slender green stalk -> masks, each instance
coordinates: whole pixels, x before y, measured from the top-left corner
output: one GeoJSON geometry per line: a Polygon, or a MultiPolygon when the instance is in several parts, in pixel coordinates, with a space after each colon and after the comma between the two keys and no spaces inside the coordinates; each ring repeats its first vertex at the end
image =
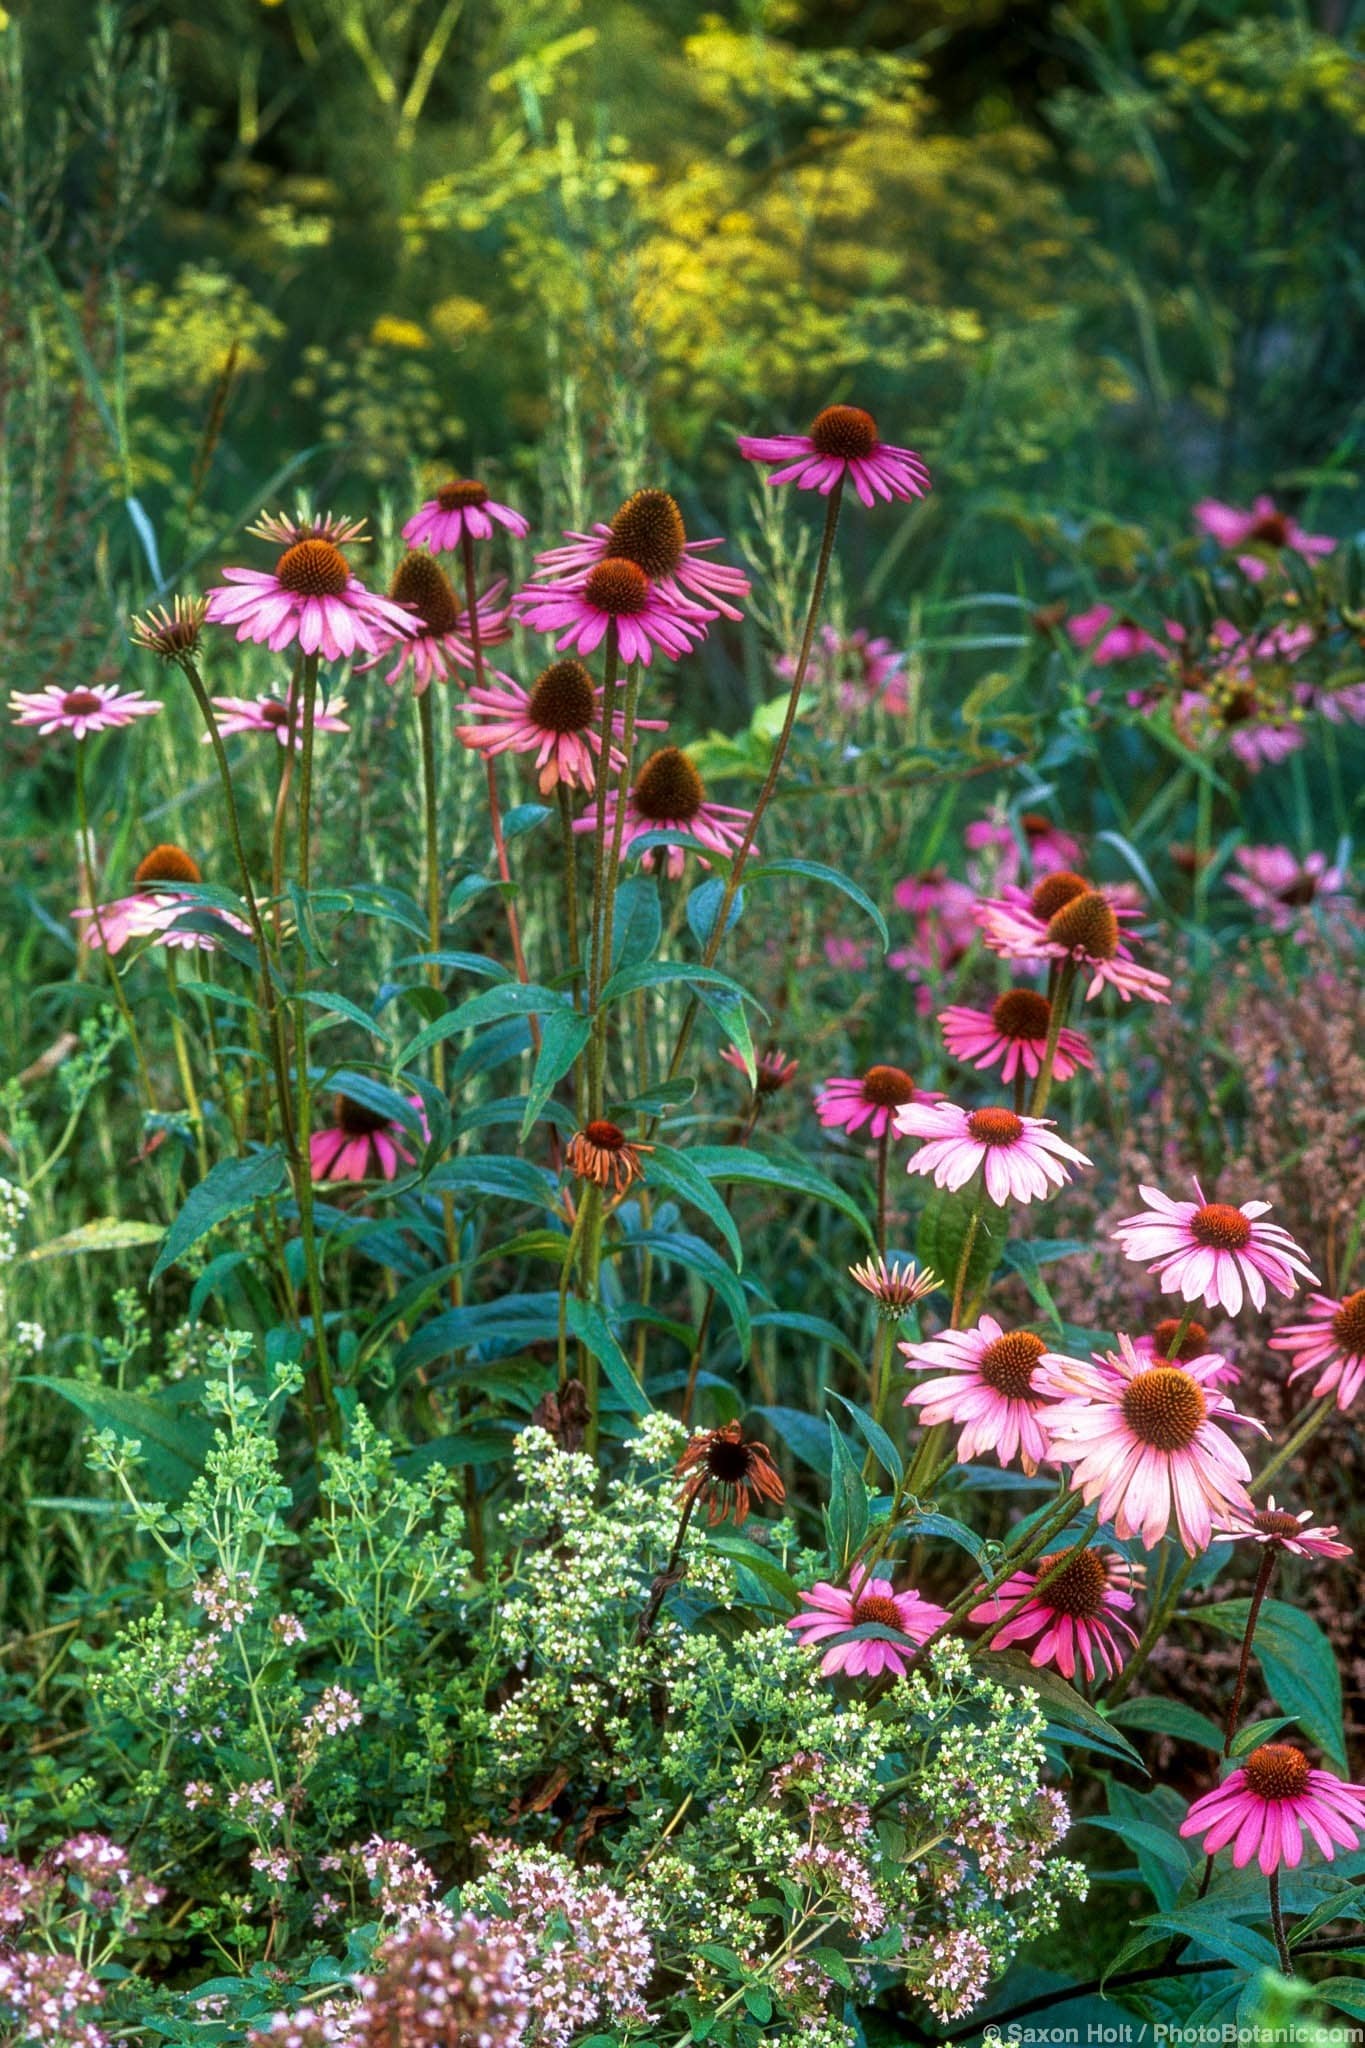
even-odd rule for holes
{"type": "Polygon", "coordinates": [[[1230,1757],[1243,1698],[1258,1617],[1275,1569],[1279,1546],[1273,1542],[1265,1545],[1249,1606],[1234,1691],[1226,1719],[1223,1757],[1230,1757]]]}
{"type": "Polygon", "coordinates": [[[1118,1703],[1131,1688],[1144,1667],[1175,1611],[1181,1594],[1194,1568],[1195,1558],[1187,1557],[1159,1598],[1153,1602],[1147,1623],[1134,1654],[1115,1679],[1105,1696],[1105,1703],[1111,1706],[1118,1703]]]}
{"type": "Polygon", "coordinates": [[[577,1005],[582,968],[579,932],[577,845],[574,831],[571,798],[566,784],[561,780],[556,787],[562,839],[562,862],[567,940],[573,1002],[577,1005]]]}
{"type": "MultiPolygon", "coordinates": [[[[589,1098],[594,1116],[601,1114],[605,1088],[606,1042],[607,1015],[600,1003],[613,946],[615,900],[619,881],[627,801],[632,781],[636,711],[641,664],[636,660],[627,667],[621,750],[623,762],[618,781],[611,843],[607,853],[602,902],[601,969],[597,979],[591,1052],[589,1098]]],[[[614,722],[604,712],[604,730],[609,736],[614,722]]],[[[605,780],[605,762],[600,780],[605,780]]]]}
{"type": "MultiPolygon", "coordinates": [[[[529,979],[521,938],[519,918],[511,890],[512,880],[504,833],[493,756],[485,757],[487,795],[490,825],[500,879],[504,886],[503,901],[516,974],[524,987],[529,979]]],[[[466,528],[461,537],[466,611],[476,688],[485,688],[485,665],[476,586],[473,539],[466,528]]],[[[529,1018],[531,1044],[538,1051],[541,1041],[541,1029],[537,1017],[529,1018]]]]}
{"type": "MultiPolygon", "coordinates": [[[[608,779],[605,769],[598,774],[596,800],[596,828],[594,833],[591,914],[590,923],[590,955],[588,965],[588,1008],[596,1011],[599,990],[604,980],[602,930],[606,877],[607,838],[606,827],[608,779]]],[[[602,712],[603,732],[610,733],[614,727],[614,710],[619,666],[618,635],[614,620],[608,627],[605,643],[602,712]]],[[[590,1115],[599,1114],[590,1094],[590,1115]]]]}
{"type": "Polygon", "coordinates": [[[1281,1903],[1278,1868],[1273,1868],[1268,1875],[1268,1892],[1271,1923],[1281,1971],[1285,1977],[1294,1977],[1295,1971],[1288,1944],[1281,1903]]]}
{"type": "Polygon", "coordinates": [[[1061,1030],[1064,1026],[1077,974],[1076,965],[1069,959],[1062,962],[1051,999],[1048,1033],[1029,1112],[1033,1117],[1041,1117],[1048,1103],[1061,1030]]]}
{"type": "Polygon", "coordinates": [[[179,1009],[179,996],[174,951],[168,947],[162,949],[169,995],[172,1038],[180,1081],[195,1138],[196,1152],[201,1178],[206,1176],[209,1170],[204,1117],[193,1074],[193,1070],[179,1009]]]}
{"type": "MultiPolygon", "coordinates": [[[[872,1414],[877,1423],[884,1428],[892,1381],[891,1371],[897,1323],[889,1317],[879,1315],[869,1386],[869,1401],[872,1414]]],[[[876,1463],[875,1456],[869,1446],[863,1465],[863,1479],[871,1480],[876,1463]]]]}
{"type": "Polygon", "coordinates": [[[1327,1392],[1311,1407],[1302,1422],[1283,1445],[1251,1480],[1249,1490],[1255,1494],[1265,1488],[1279,1471],[1316,1432],[1331,1411],[1335,1403],[1335,1393],[1327,1392]]]}
{"type": "Polygon", "coordinates": [[[588,1203],[588,1190],[583,1190],[564,1254],[558,1297],[557,1364],[557,1384],[562,1391],[569,1377],[567,1359],[567,1305],[572,1286],[573,1271],[582,1240],[588,1203]]]}
{"type": "Polygon", "coordinates": [[[93,922],[101,943],[100,947],[111,988],[135,1061],[148,1111],[155,1112],[156,1099],[144,1050],[108,941],[103,921],[93,839],[90,831],[85,769],[85,739],[77,738],[75,752],[75,782],[79,840],[78,861],[89,881],[93,922]]]}

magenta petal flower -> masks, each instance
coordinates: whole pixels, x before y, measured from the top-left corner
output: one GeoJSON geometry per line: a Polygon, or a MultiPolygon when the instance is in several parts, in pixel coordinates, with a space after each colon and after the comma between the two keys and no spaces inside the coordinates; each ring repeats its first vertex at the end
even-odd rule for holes
{"type": "Polygon", "coordinates": [[[1243,1423],[1267,1435],[1263,1425],[1238,1413],[1213,1381],[1225,1361],[1213,1354],[1181,1365],[1140,1355],[1126,1335],[1120,1335],[1118,1351],[1094,1355],[1089,1363],[1050,1354],[1046,1376],[1058,1399],[1042,1412],[1053,1459],[1072,1468],[1072,1479],[1088,1505],[1098,1500],[1100,1519],[1112,1522],[1120,1540],[1136,1536],[1151,1550],[1175,1521],[1183,1547],[1193,1556],[1209,1546],[1219,1523],[1250,1506],[1246,1489],[1251,1467],[1220,1424],[1243,1423]]]}
{"type": "Polygon", "coordinates": [[[433,680],[443,682],[460,670],[477,670],[472,635],[477,621],[480,654],[511,637],[511,608],[498,603],[508,584],[499,578],[474,598],[474,617],[460,607],[449,577],[431,554],[410,550],[401,560],[390,582],[389,599],[408,618],[405,632],[385,635],[373,659],[357,665],[357,673],[365,673],[396,652],[397,658],[383,677],[393,687],[410,671],[415,695],[422,696],[433,680]]]}
{"type": "Polygon", "coordinates": [[[44,737],[58,731],[70,731],[78,741],[89,735],[131,725],[137,717],[154,714],[164,707],[159,701],[146,699],[142,692],[122,692],[110,684],[64,690],[55,685],[33,693],[11,692],[10,708],[18,725],[36,727],[44,737]]]}
{"type": "Polygon", "coordinates": [[[990,1452],[1004,1467],[1018,1457],[1025,1473],[1032,1475],[1048,1454],[1048,1438],[1038,1413],[1054,1397],[1044,1375],[1050,1355],[1042,1338],[1027,1330],[1006,1331],[993,1317],[983,1314],[973,1330],[943,1330],[928,1340],[898,1345],[910,1368],[942,1374],[916,1386],[905,1395],[905,1405],[917,1405],[926,1428],[949,1422],[963,1424],[956,1455],[963,1463],[990,1452]]]}
{"type": "Polygon", "coordinates": [[[807,434],[760,437],[740,436],[737,444],[744,458],[762,463],[782,465],[768,476],[770,486],[794,481],[798,488],[816,490],[827,497],[847,475],[864,505],[870,508],[878,496],[887,501],[923,496],[931,488],[928,469],[916,452],[880,442],[872,415],[859,407],[835,404],[818,414],[807,434]]]}
{"type": "Polygon", "coordinates": [[[1309,1374],[1317,1375],[1311,1391],[1315,1399],[1335,1390],[1338,1407],[1344,1411],[1352,1404],[1365,1378],[1365,1288],[1339,1299],[1316,1293],[1309,1295],[1306,1322],[1282,1327],[1268,1340],[1271,1349],[1290,1354],[1294,1361],[1290,1382],[1309,1374]]]}
{"type": "MultiPolygon", "coordinates": [[[[541,794],[547,794],[559,784],[592,792],[596,786],[596,765],[605,745],[600,727],[602,692],[581,662],[567,658],[545,668],[529,693],[509,677],[499,676],[496,685],[471,686],[464,701],[475,722],[455,728],[460,742],[490,758],[507,751],[534,755],[541,794]]],[[[636,730],[665,731],[668,721],[636,718],[636,730]]],[[[624,766],[624,755],[612,746],[609,759],[610,772],[617,775],[624,766]]],[[[624,712],[613,713],[613,736],[621,738],[624,727],[624,712]]]]}
{"type": "Polygon", "coordinates": [[[230,567],[222,571],[227,583],[208,592],[207,619],[237,628],[237,639],[264,643],[277,652],[296,641],[303,654],[319,653],[329,660],[339,660],[360,652],[374,654],[393,636],[413,633],[416,622],[396,604],[369,591],[352,573],[343,553],[331,540],[315,537],[298,540],[281,554],[272,573],[230,567]]]}
{"type": "MultiPolygon", "coordinates": [[[[905,716],[909,709],[905,671],[907,657],[882,636],[872,638],[865,627],[845,634],[831,624],[820,628],[807,677],[827,688],[836,688],[841,709],[852,713],[879,703],[892,716],[905,716]]],[[[774,664],[777,675],[789,682],[795,679],[796,656],[788,653],[774,664]]]]}
{"type": "Polygon", "coordinates": [[[104,904],[72,910],[71,917],[83,925],[83,941],[93,950],[106,950],[113,956],[135,939],[150,939],[153,944],[174,950],[215,952],[217,941],[206,931],[180,927],[177,921],[193,911],[247,934],[250,928],[245,920],[175,891],[145,891],[104,904]]]}
{"type": "Polygon", "coordinates": [[[1193,509],[1196,523],[1230,553],[1252,547],[1260,552],[1238,556],[1239,565],[1251,581],[1260,581],[1268,574],[1269,558],[1287,549],[1309,559],[1333,553],[1337,542],[1330,536],[1307,533],[1291,516],[1280,512],[1269,494],[1257,495],[1250,509],[1237,508],[1212,498],[1198,501],[1193,509]]]}
{"type": "Polygon", "coordinates": [[[438,553],[459,549],[466,534],[473,541],[491,537],[495,522],[519,538],[529,532],[529,522],[520,512],[491,499],[485,487],[472,479],[451,479],[402,527],[402,538],[410,548],[424,547],[438,553]]]}
{"type": "Polygon", "coordinates": [[[842,1670],[849,1676],[903,1675],[915,1650],[950,1619],[946,1611],[911,1591],[897,1593],[890,1579],[868,1577],[861,1567],[854,1567],[847,1589],[822,1581],[802,1595],[802,1610],[786,1624],[795,1631],[806,1631],[803,1640],[811,1646],[842,1635],[864,1624],[875,1624],[900,1633],[906,1640],[904,1645],[876,1638],[831,1643],[819,1666],[826,1677],[842,1670]]]}
{"type": "Polygon", "coordinates": [[[1200,1300],[1236,1316],[1248,1296],[1258,1311],[1265,1307],[1267,1281],[1283,1294],[1292,1295],[1298,1287],[1296,1275],[1317,1282],[1300,1249],[1283,1228],[1260,1221],[1272,1205],[1256,1200],[1238,1206],[1207,1202],[1196,1179],[1197,1202],[1174,1202],[1158,1190],[1142,1184],[1139,1190],[1149,1209],[1121,1221],[1113,1233],[1128,1258],[1149,1261],[1148,1272],[1159,1275],[1162,1292],[1179,1291],[1186,1302],[1200,1300]]]}
{"type": "Polygon", "coordinates": [[[1000,1206],[1012,1198],[1025,1205],[1035,1198],[1045,1198],[1070,1179],[1069,1165],[1090,1166],[1090,1159],[1057,1136],[1050,1120],[1020,1116],[1005,1108],[989,1107],[968,1112],[950,1102],[907,1105],[895,1112],[894,1125],[899,1134],[926,1140],[908,1164],[908,1172],[932,1174],[937,1186],[955,1190],[967,1184],[981,1168],[989,1198],[1000,1206]]]}
{"type": "Polygon", "coordinates": [[[1365,1828],[1365,1790],[1309,1765],[1307,1758],[1293,1745],[1276,1742],[1260,1746],[1214,1790],[1193,1802],[1180,1829],[1181,1837],[1202,1836],[1204,1851],[1210,1855],[1231,1844],[1234,1868],[1243,1868],[1255,1857],[1267,1877],[1284,1865],[1296,1868],[1302,1859],[1302,1830],[1306,1828],[1327,1861],[1333,1860],[1336,1848],[1356,1849],[1359,1829],[1365,1828]]]}
{"type": "Polygon", "coordinates": [[[1273,932],[1284,933],[1306,924],[1313,907],[1328,914],[1350,908],[1350,898],[1343,888],[1346,878],[1344,870],[1328,863],[1327,856],[1314,850],[1301,861],[1286,845],[1237,848],[1234,857],[1242,873],[1227,876],[1228,887],[1240,895],[1273,932]]]}
{"type": "MultiPolygon", "coordinates": [[[[281,747],[288,747],[292,737],[295,752],[302,746],[302,719],[298,709],[292,710],[288,700],[267,693],[253,699],[218,697],[212,699],[221,736],[225,737],[248,733],[272,733],[281,747]]],[[[346,708],[343,700],[335,698],[315,709],[314,732],[347,732],[351,728],[341,715],[346,708]]],[[[211,744],[211,736],[205,733],[201,744],[211,744]]]]}
{"type": "MultiPolygon", "coordinates": [[[[998,997],[989,1012],[955,1005],[938,1014],[946,1048],[954,1059],[983,1069],[1000,1063],[1002,1079],[1009,1083],[1021,1071],[1032,1079],[1040,1072],[1051,1022],[1051,1004],[1044,995],[1026,988],[1014,988],[998,997]]],[[[1094,1068],[1094,1057],[1081,1033],[1065,1026],[1059,1031],[1052,1074],[1059,1083],[1071,1079],[1078,1067],[1094,1068]]]]}
{"type": "Polygon", "coordinates": [[[682,614],[739,619],[744,616],[733,600],[748,596],[750,581],[737,567],[709,559],[711,552],[725,544],[719,539],[688,541],[680,509],[671,494],[654,488],[636,491],[620,507],[610,523],[596,522],[590,533],[569,532],[566,545],[536,555],[537,586],[579,580],[603,561],[625,559],[644,572],[654,592],[682,614]]]}
{"type": "Polygon", "coordinates": [[[991,1648],[1002,1651],[1017,1643],[1033,1643],[1029,1661],[1039,1670],[1051,1664],[1073,1683],[1079,1666],[1087,1680],[1116,1674],[1137,1637],[1123,1614],[1135,1606],[1131,1588],[1138,1570],[1118,1553],[1092,1547],[1078,1552],[1041,1591],[1039,1584],[1063,1553],[1042,1556],[1035,1565],[1013,1572],[990,1598],[971,1609],[968,1619],[977,1624],[997,1623],[1017,1609],[991,1637],[991,1648]]]}
{"type": "MultiPolygon", "coordinates": [[[[371,1179],[391,1180],[415,1162],[413,1134],[403,1125],[369,1109],[339,1093],[334,1102],[334,1122],[311,1133],[309,1143],[310,1173],[315,1182],[363,1181],[371,1179]]],[[[407,1101],[419,1114],[423,1137],[428,1133],[420,1096],[408,1096],[407,1101]]]]}
{"type": "Polygon", "coordinates": [[[714,615],[693,604],[682,605],[665,597],[636,563],[615,556],[570,579],[559,582],[532,582],[514,596],[513,605],[530,629],[560,635],[556,643],[561,653],[572,646],[583,656],[594,651],[614,623],[621,660],[649,665],[656,647],[676,659],[684,655],[705,637],[706,623],[714,615]]]}
{"type": "Polygon", "coordinates": [[[1352,1545],[1339,1542],[1337,1525],[1318,1527],[1314,1525],[1312,1510],[1304,1509],[1297,1514],[1278,1508],[1273,1494],[1268,1497],[1264,1508],[1234,1513],[1217,1534],[1253,1541],[1261,1545],[1287,1551],[1295,1556],[1337,1560],[1354,1555],[1352,1545]]]}
{"type": "Polygon", "coordinates": [[[1169,979],[1135,962],[1122,924],[1140,913],[1112,893],[1093,889],[1079,877],[1060,870],[1044,878],[1026,900],[1018,890],[978,904],[976,914],[986,946],[1005,957],[1021,961],[1064,960],[1091,972],[1085,999],[1093,999],[1108,985],[1125,1001],[1136,995],[1158,1003],[1168,1002],[1169,979]]]}
{"type": "Polygon", "coordinates": [[[912,1102],[928,1103],[942,1100],[940,1092],[920,1090],[905,1071],[892,1065],[876,1064],[859,1077],[834,1077],[824,1082],[814,1093],[818,1120],[826,1129],[843,1128],[852,1136],[867,1123],[869,1138],[879,1140],[886,1134],[897,1108],[912,1102]]]}
{"type": "MultiPolygon", "coordinates": [[[[637,773],[635,784],[627,797],[622,842],[622,859],[627,859],[636,840],[656,831],[679,831],[721,854],[732,855],[742,843],[752,812],[708,800],[701,776],[681,749],[667,746],[650,756],[637,773]]],[[[665,848],[667,873],[674,880],[683,873],[687,849],[680,845],[665,848]]],[[[607,792],[604,829],[608,845],[613,840],[619,793],[614,787],[607,792]]],[[[573,822],[576,834],[596,831],[596,815],[586,815],[573,822]]],[[[648,848],[641,857],[644,868],[652,868],[658,849],[648,848]]]]}
{"type": "Polygon", "coordinates": [[[1116,613],[1113,607],[1103,603],[1099,603],[1068,619],[1066,625],[1067,634],[1074,644],[1088,651],[1092,663],[1100,667],[1146,654],[1166,655],[1169,651],[1165,644],[1135,622],[1116,613]]]}

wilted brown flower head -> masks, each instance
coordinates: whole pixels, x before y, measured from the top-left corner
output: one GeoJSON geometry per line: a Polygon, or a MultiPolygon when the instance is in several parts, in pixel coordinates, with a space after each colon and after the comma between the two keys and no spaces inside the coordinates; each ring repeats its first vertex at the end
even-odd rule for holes
{"type": "Polygon", "coordinates": [[[738,1421],[719,1428],[702,1431],[694,1435],[675,1468],[677,1475],[686,1479],[679,1499],[685,1501],[703,1500],[708,1507],[708,1522],[713,1525],[731,1516],[738,1527],[761,1498],[778,1504],[785,1499],[785,1488],[766,1446],[755,1440],[744,1440],[738,1421]]]}

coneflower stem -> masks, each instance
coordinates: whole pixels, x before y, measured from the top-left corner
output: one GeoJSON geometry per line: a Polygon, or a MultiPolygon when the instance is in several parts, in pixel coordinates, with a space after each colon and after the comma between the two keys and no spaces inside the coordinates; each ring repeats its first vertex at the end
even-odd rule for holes
{"type": "Polygon", "coordinates": [[[986,1199],[984,1164],[979,1170],[979,1182],[973,1207],[969,1217],[959,1257],[955,1279],[949,1328],[956,1330],[960,1328],[972,1253],[978,1233],[986,1199]]]}
{"type": "Polygon", "coordinates": [[[168,947],[163,949],[170,1004],[170,1016],[173,1044],[181,1085],[194,1134],[197,1158],[201,1177],[206,1177],[209,1170],[203,1112],[193,1076],[193,1071],[179,1009],[179,996],[174,951],[168,947]]]}
{"type": "Polygon", "coordinates": [[[1065,1022],[1077,973],[1075,963],[1069,959],[1062,962],[1051,1001],[1048,1031],[1029,1113],[1036,1118],[1042,1115],[1048,1102],[1059,1041],[1065,1022]]]}
{"type": "MultiPolygon", "coordinates": [[[[500,879],[504,886],[504,907],[517,978],[524,987],[529,979],[522,945],[518,915],[511,891],[512,880],[503,829],[493,756],[485,755],[485,764],[489,817],[500,879]]],[[[485,666],[476,588],[473,538],[465,527],[461,535],[466,607],[476,688],[485,688],[485,666]]],[[[538,1051],[541,1043],[541,1030],[538,1019],[533,1014],[528,1021],[533,1049],[538,1051]]]]}
{"type": "Polygon", "coordinates": [[[1249,1605],[1235,1686],[1225,1725],[1225,1737],[1222,1753],[1225,1758],[1230,1757],[1244,1694],[1256,1627],[1261,1607],[1268,1590],[1277,1560],[1278,1544],[1271,1542],[1265,1546],[1249,1605]]]}
{"type": "Polygon", "coordinates": [[[889,1117],[878,1144],[877,1175],[877,1219],[876,1226],[878,1250],[884,1258],[887,1250],[888,1172],[891,1125],[889,1117]]]}
{"type": "Polygon", "coordinates": [[[637,1648],[646,1641],[653,1628],[667,1591],[675,1581],[687,1531],[699,1497],[699,1492],[695,1491],[688,1494],[668,1560],[662,1572],[655,1576],[649,1598],[637,1625],[635,1644],[637,1648]]]}
{"type": "Polygon", "coordinates": [[[556,789],[561,826],[566,927],[572,998],[577,1005],[581,975],[579,925],[577,844],[573,826],[572,804],[568,786],[561,778],[556,789]]]}
{"type": "Polygon", "coordinates": [[[1295,1974],[1289,1950],[1281,1905],[1278,1868],[1273,1868],[1268,1874],[1267,1882],[1271,1923],[1281,1971],[1284,1976],[1291,1977],[1295,1974]]]}
{"type": "MultiPolygon", "coordinates": [[[[761,823],[779,778],[799,709],[816,628],[824,596],[842,500],[843,480],[842,475],[829,494],[822,538],[802,638],[784,718],[766,776],[726,879],[725,890],[702,957],[702,965],[712,967],[729,927],[730,913],[761,823]]],[[[685,1011],[666,1077],[675,1079],[684,1059],[700,1006],[694,994],[685,1011]]]]}
{"type": "MultiPolygon", "coordinates": [[[[602,968],[598,977],[593,1029],[593,1062],[597,1078],[590,1099],[596,1101],[595,1114],[600,1116],[605,1084],[606,1014],[601,1005],[601,992],[606,983],[614,942],[614,911],[623,848],[626,806],[632,782],[636,711],[641,664],[637,659],[627,666],[621,747],[623,762],[618,781],[610,847],[607,851],[602,910],[602,968]]],[[[604,781],[608,767],[609,744],[614,722],[604,706],[604,731],[608,744],[604,746],[600,780],[604,781]]]]}
{"type": "MultiPolygon", "coordinates": [[[[595,1012],[599,989],[605,977],[602,972],[602,923],[606,875],[606,856],[607,773],[605,759],[597,778],[592,887],[590,955],[588,965],[588,1007],[595,1012]]],[[[617,628],[614,620],[608,624],[605,643],[602,707],[603,732],[610,735],[614,726],[614,710],[619,661],[617,628]]],[[[591,1115],[599,1114],[599,1107],[590,1094],[589,1103],[591,1115]]]]}
{"type": "Polygon", "coordinates": [[[564,1254],[558,1300],[557,1357],[557,1385],[561,1391],[569,1379],[567,1361],[567,1303],[572,1284],[572,1276],[584,1229],[588,1203],[586,1191],[581,1198],[564,1254]]]}
{"type": "Polygon", "coordinates": [[[1195,1559],[1187,1556],[1160,1599],[1153,1607],[1147,1623],[1133,1656],[1120,1672],[1105,1695],[1105,1705],[1113,1706],[1126,1695],[1145,1665],[1171,1618],[1194,1567],[1195,1559]]]}
{"type": "Polygon", "coordinates": [[[271,843],[271,893],[276,944],[280,944],[282,931],[284,851],[288,801],[298,745],[299,693],[302,656],[296,664],[290,685],[287,740],[275,801],[271,843]]]}
{"type": "MultiPolygon", "coordinates": [[[[897,1323],[888,1317],[879,1316],[870,1377],[869,1404],[873,1418],[880,1426],[885,1427],[885,1415],[891,1384],[891,1368],[897,1323]]],[[[877,1461],[870,1445],[863,1464],[863,1478],[867,1482],[872,1478],[877,1461]]]]}
{"type": "Polygon", "coordinates": [[[1286,1442],[1251,1480],[1248,1491],[1258,1492],[1272,1480],[1283,1466],[1317,1430],[1335,1404],[1335,1393],[1329,1392],[1321,1397],[1307,1413],[1303,1421],[1286,1442]]]}

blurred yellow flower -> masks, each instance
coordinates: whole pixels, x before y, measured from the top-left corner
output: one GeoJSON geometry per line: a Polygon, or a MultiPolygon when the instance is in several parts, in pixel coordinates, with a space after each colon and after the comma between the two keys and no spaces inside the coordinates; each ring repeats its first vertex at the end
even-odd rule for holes
{"type": "Polygon", "coordinates": [[[370,341],[377,346],[414,350],[424,349],[430,346],[430,338],[425,328],[417,322],[392,315],[381,315],[373,323],[370,334],[370,341]]]}

